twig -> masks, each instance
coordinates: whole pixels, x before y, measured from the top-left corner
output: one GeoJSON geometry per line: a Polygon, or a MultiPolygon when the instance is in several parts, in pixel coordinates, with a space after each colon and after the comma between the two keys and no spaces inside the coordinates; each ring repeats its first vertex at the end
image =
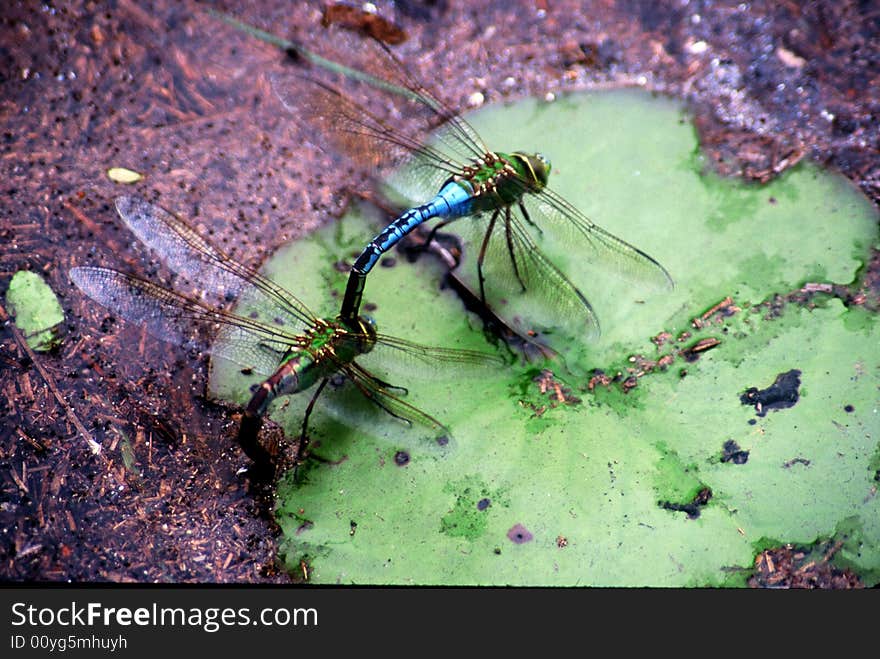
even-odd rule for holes
{"type": "MultiPolygon", "coordinates": [[[[23,335],[16,325],[12,323],[3,306],[0,303],[0,322],[8,325],[17,343],[26,353],[67,415],[71,422],[86,441],[93,455],[101,455],[101,447],[82,424],[69,404],[64,399],[51,376],[41,364],[36,355],[27,343],[23,335]]],[[[102,455],[102,460],[107,460],[102,455]]]]}

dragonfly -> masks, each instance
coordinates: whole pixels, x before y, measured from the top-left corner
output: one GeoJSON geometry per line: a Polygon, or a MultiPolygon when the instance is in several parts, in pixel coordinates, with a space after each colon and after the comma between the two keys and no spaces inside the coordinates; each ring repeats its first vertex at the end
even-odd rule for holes
{"type": "Polygon", "coordinates": [[[372,317],[359,316],[353,326],[341,323],[337,318],[320,318],[284,287],[221,251],[178,216],[137,196],[121,196],[115,200],[116,211],[133,234],[161,257],[168,267],[186,282],[194,282],[202,289],[199,295],[162,285],[146,278],[104,267],[82,266],[71,268],[70,279],[89,297],[126,320],[142,325],[152,337],[233,361],[250,371],[267,377],[254,391],[243,415],[240,440],[248,456],[263,468],[271,458],[251,437],[271,403],[279,397],[316,388],[303,419],[301,440],[294,464],[298,464],[307,435],[308,420],[317,399],[330,379],[342,376],[353,384],[365,397],[396,419],[448,433],[448,428],[436,418],[400,398],[407,390],[387,383],[357,361],[371,352],[380,360],[403,359],[405,363],[435,368],[445,365],[498,365],[502,360],[497,355],[476,351],[426,346],[379,333],[372,317]],[[223,307],[237,300],[247,312],[229,312],[223,307]]]}
{"type": "Polygon", "coordinates": [[[431,220],[437,220],[430,237],[454,222],[471,254],[476,254],[476,281],[469,275],[484,304],[493,308],[503,305],[512,296],[527,293],[552,315],[551,325],[557,322],[596,337],[601,332],[598,317],[584,293],[538,246],[546,231],[571,254],[631,280],[666,289],[674,287],[671,275],[657,260],[644,251],[600,227],[550,187],[551,162],[545,155],[523,151],[496,152],[487,146],[474,128],[408,71],[386,45],[371,38],[356,38],[333,27],[320,32],[317,46],[284,41],[253,28],[248,31],[275,44],[287,44],[287,50],[314,65],[306,72],[290,76],[276,73],[270,77],[273,90],[294,118],[314,133],[326,136],[353,168],[370,177],[390,171],[393,191],[413,203],[370,241],[352,264],[339,318],[348,323],[356,322],[368,275],[380,258],[416,227],[431,220]]]}

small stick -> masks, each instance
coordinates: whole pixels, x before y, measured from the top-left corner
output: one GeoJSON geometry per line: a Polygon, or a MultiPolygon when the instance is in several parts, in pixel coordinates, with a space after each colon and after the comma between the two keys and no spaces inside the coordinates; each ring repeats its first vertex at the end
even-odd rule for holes
{"type": "MultiPolygon", "coordinates": [[[[74,426],[85,439],[92,453],[97,456],[101,455],[101,447],[82,424],[71,407],[60,393],[51,376],[44,368],[16,325],[12,323],[3,306],[0,303],[0,322],[8,325],[16,341],[25,352],[38,371],[74,426]]],[[[105,463],[106,458],[101,456],[105,463]]]]}

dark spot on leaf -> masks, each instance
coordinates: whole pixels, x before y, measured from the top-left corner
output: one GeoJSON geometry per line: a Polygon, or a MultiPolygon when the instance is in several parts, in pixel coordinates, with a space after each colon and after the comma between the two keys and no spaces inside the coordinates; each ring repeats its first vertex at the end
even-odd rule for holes
{"type": "Polygon", "coordinates": [[[448,437],[444,435],[437,438],[436,441],[439,446],[444,446],[448,445],[449,441],[449,437],[448,437]]]}
{"type": "Polygon", "coordinates": [[[507,537],[516,544],[522,544],[530,541],[533,539],[533,535],[525,527],[520,524],[515,524],[507,533],[507,537]]]}
{"type": "Polygon", "coordinates": [[[810,466],[811,462],[810,460],[803,458],[798,457],[783,463],[783,468],[789,469],[794,465],[799,464],[806,466],[810,466]]]}
{"type": "Polygon", "coordinates": [[[846,413],[850,413],[854,412],[854,406],[850,404],[848,404],[844,406],[844,411],[848,412],[846,413]]]}
{"type": "Polygon", "coordinates": [[[758,416],[764,417],[769,409],[782,409],[792,407],[798,401],[801,370],[793,369],[787,372],[779,374],[773,384],[768,388],[760,390],[755,387],[750,387],[739,397],[743,405],[754,405],[758,416]]]}
{"type": "Polygon", "coordinates": [[[752,418],[750,419],[749,419],[747,423],[750,425],[756,425],[757,421],[756,419],[752,418]]]}
{"type": "Polygon", "coordinates": [[[393,268],[396,264],[396,260],[392,257],[386,257],[380,261],[380,266],[387,268],[393,268]]]}
{"type": "Polygon", "coordinates": [[[488,498],[484,498],[477,502],[477,509],[481,511],[482,511],[489,507],[490,503],[490,499],[488,498]]]}
{"type": "Polygon", "coordinates": [[[399,466],[404,466],[408,464],[410,460],[410,455],[405,451],[401,450],[396,452],[394,458],[395,463],[399,466]]]}
{"type": "Polygon", "coordinates": [[[363,309],[368,312],[373,312],[378,308],[376,304],[374,303],[366,303],[363,305],[363,309]]]}
{"type": "Polygon", "coordinates": [[[662,509],[686,512],[690,519],[697,519],[700,515],[700,508],[706,505],[712,496],[712,492],[710,488],[704,486],[697,494],[691,502],[684,504],[675,503],[667,501],[662,501],[658,502],[662,509]]]}
{"type": "Polygon", "coordinates": [[[744,464],[748,461],[749,451],[741,450],[738,444],[733,440],[727,440],[723,446],[723,451],[721,459],[722,462],[732,462],[735,464],[744,464]]]}

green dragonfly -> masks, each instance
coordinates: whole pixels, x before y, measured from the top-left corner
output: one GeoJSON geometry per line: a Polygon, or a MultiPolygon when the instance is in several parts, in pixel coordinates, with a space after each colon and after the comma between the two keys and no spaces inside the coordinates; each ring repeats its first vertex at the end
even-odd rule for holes
{"type": "MultiPolygon", "coordinates": [[[[354,168],[372,178],[390,171],[394,190],[414,204],[372,239],[353,264],[339,317],[348,323],[356,320],[367,275],[381,256],[417,226],[431,219],[439,219],[431,235],[454,222],[465,246],[465,258],[476,259],[476,273],[467,275],[485,305],[499,309],[513,296],[527,292],[546,310],[549,327],[559,323],[579,333],[599,334],[599,321],[585,294],[538,247],[546,232],[573,255],[626,278],[664,288],[672,288],[672,278],[663,266],[645,252],[601,228],[548,186],[551,162],[538,153],[492,151],[471,125],[416,79],[383,43],[332,28],[319,32],[315,46],[289,42],[288,50],[314,65],[305,73],[271,77],[273,89],[293,116],[313,133],[329,137],[338,152],[345,154],[354,168]]],[[[262,39],[266,33],[250,30],[262,39]]]]}
{"type": "MultiPolygon", "coordinates": [[[[234,362],[251,372],[268,376],[255,390],[244,412],[242,433],[255,433],[270,403],[279,396],[301,392],[318,385],[304,415],[301,446],[305,443],[309,415],[320,393],[331,378],[342,375],[367,398],[395,418],[448,433],[448,429],[437,419],[401,399],[392,389],[405,393],[405,389],[388,384],[356,361],[368,353],[381,363],[402,358],[407,366],[419,364],[424,368],[435,368],[445,364],[468,365],[501,364],[500,357],[483,352],[424,346],[378,333],[373,319],[360,315],[352,327],[333,319],[318,318],[288,290],[222,252],[177,216],[139,197],[121,196],[114,202],[121,218],[140,241],[155,251],[176,274],[202,289],[200,295],[183,293],[137,276],[102,267],[72,267],[70,279],[92,299],[129,321],[142,324],[149,334],[168,342],[199,350],[234,362]],[[235,300],[243,304],[248,313],[232,313],[222,308],[235,300]]],[[[255,439],[239,435],[247,454],[263,467],[270,458],[256,446],[255,439]]]]}

